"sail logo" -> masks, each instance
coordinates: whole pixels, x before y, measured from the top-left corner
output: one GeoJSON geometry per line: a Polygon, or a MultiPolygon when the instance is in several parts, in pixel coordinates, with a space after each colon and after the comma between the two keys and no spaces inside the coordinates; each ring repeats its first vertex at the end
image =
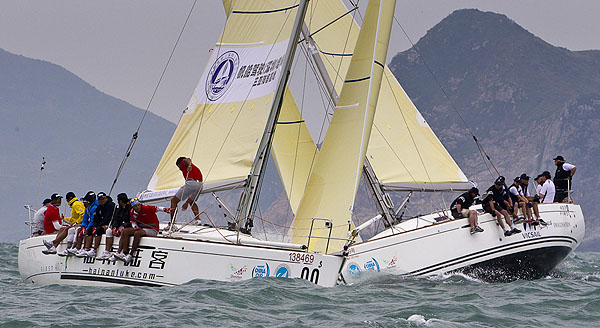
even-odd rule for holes
{"type": "Polygon", "coordinates": [[[223,96],[231,85],[236,75],[239,64],[239,55],[234,51],[228,51],[218,57],[212,66],[208,74],[205,88],[208,99],[212,101],[216,101],[223,96]]]}
{"type": "Polygon", "coordinates": [[[265,265],[258,265],[253,268],[252,273],[252,277],[269,277],[270,275],[270,269],[268,264],[266,262],[265,265]]]}
{"type": "Polygon", "coordinates": [[[377,261],[373,258],[369,261],[364,264],[365,271],[366,270],[379,272],[380,271],[380,267],[377,261]]]}
{"type": "Polygon", "coordinates": [[[275,277],[282,278],[289,278],[290,276],[290,267],[284,264],[281,264],[276,268],[275,273],[275,277]]]}

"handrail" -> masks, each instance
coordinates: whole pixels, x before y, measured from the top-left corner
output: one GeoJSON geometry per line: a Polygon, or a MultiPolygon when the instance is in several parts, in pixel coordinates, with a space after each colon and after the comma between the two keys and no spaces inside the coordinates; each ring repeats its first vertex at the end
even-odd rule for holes
{"type": "Polygon", "coordinates": [[[312,218],[311,223],[311,225],[308,236],[308,241],[306,246],[308,250],[309,249],[310,243],[311,238],[325,239],[326,237],[327,241],[326,247],[325,251],[326,255],[328,250],[330,239],[331,241],[331,235],[333,226],[333,222],[329,219],[323,218],[312,218]],[[325,227],[329,229],[329,233],[328,237],[312,236],[312,232],[315,220],[324,221],[325,221],[325,227]]]}

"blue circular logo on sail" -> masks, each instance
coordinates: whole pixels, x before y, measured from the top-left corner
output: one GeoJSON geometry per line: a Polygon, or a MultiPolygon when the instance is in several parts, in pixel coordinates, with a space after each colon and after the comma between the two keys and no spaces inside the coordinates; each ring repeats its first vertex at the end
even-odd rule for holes
{"type": "Polygon", "coordinates": [[[289,278],[290,274],[290,269],[287,265],[283,264],[281,264],[276,268],[275,277],[285,278],[289,278]]]}
{"type": "Polygon", "coordinates": [[[270,273],[270,269],[268,264],[266,262],[265,265],[258,265],[253,268],[252,273],[252,277],[269,277],[270,273]]]}
{"type": "Polygon", "coordinates": [[[239,55],[234,51],[228,51],[218,57],[208,73],[206,84],[206,92],[208,99],[213,101],[217,100],[224,95],[233,82],[239,67],[239,55]]]}

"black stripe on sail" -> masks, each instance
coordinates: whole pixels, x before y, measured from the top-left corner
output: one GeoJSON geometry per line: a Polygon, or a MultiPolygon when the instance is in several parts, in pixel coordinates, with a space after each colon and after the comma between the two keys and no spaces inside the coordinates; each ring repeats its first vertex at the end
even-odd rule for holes
{"type": "Polygon", "coordinates": [[[366,77],[357,79],[349,80],[345,80],[344,83],[347,83],[358,82],[370,79],[370,76],[368,76],[366,77]]]}
{"type": "Polygon", "coordinates": [[[377,61],[374,61],[374,63],[382,67],[383,68],[384,68],[384,64],[381,63],[377,61]]]}
{"type": "Polygon", "coordinates": [[[293,121],[281,122],[277,122],[277,124],[294,124],[303,123],[304,121],[305,120],[300,120],[298,121],[293,121]]]}
{"type": "Polygon", "coordinates": [[[337,56],[351,56],[354,54],[350,53],[334,53],[322,51],[320,49],[320,52],[326,55],[337,56]]]}
{"type": "Polygon", "coordinates": [[[299,4],[295,4],[297,5],[289,6],[291,7],[277,9],[261,11],[242,11],[236,10],[232,11],[232,13],[243,14],[257,14],[274,13],[278,12],[285,11],[295,8],[299,6],[299,4]]]}

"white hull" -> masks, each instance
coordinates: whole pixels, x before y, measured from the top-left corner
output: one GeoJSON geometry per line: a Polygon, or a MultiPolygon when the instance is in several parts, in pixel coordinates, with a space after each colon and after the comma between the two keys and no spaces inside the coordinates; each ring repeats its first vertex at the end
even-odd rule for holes
{"type": "Polygon", "coordinates": [[[482,214],[480,205],[474,206],[470,209],[478,209],[480,226],[486,231],[470,235],[467,219],[448,220],[437,223],[434,218],[444,216],[442,212],[408,220],[395,226],[395,234],[389,229],[364,242],[356,244],[349,248],[347,259],[342,270],[343,279],[349,283],[372,273],[387,272],[394,274],[419,276],[436,275],[448,272],[459,271],[486,281],[509,281],[517,279],[534,279],[544,276],[580,244],[584,237],[585,227],[584,219],[580,206],[571,204],[544,204],[539,207],[541,217],[547,222],[547,226],[537,226],[523,223],[515,226],[523,232],[508,237],[504,236],[502,230],[490,214],[482,214]]]}
{"type": "MultiPolygon", "coordinates": [[[[29,238],[20,242],[18,260],[20,274],[25,282],[44,285],[51,284],[96,285],[129,285],[166,286],[183,284],[195,279],[226,281],[237,281],[266,276],[273,277],[302,278],[322,286],[330,287],[336,284],[343,257],[339,256],[308,253],[290,248],[250,245],[262,242],[249,236],[244,236],[245,244],[234,244],[224,240],[221,233],[231,240],[236,240],[234,232],[203,227],[194,233],[179,233],[172,238],[160,237],[143,237],[138,251],[131,264],[125,264],[120,261],[99,260],[92,258],[62,257],[55,255],[44,255],[41,251],[46,249],[41,240],[53,240],[54,235],[29,238]]],[[[64,242],[58,248],[59,253],[66,247],[64,242]]],[[[104,251],[104,237],[99,252],[104,251]]],[[[118,245],[118,237],[113,244],[118,245]]]]}

